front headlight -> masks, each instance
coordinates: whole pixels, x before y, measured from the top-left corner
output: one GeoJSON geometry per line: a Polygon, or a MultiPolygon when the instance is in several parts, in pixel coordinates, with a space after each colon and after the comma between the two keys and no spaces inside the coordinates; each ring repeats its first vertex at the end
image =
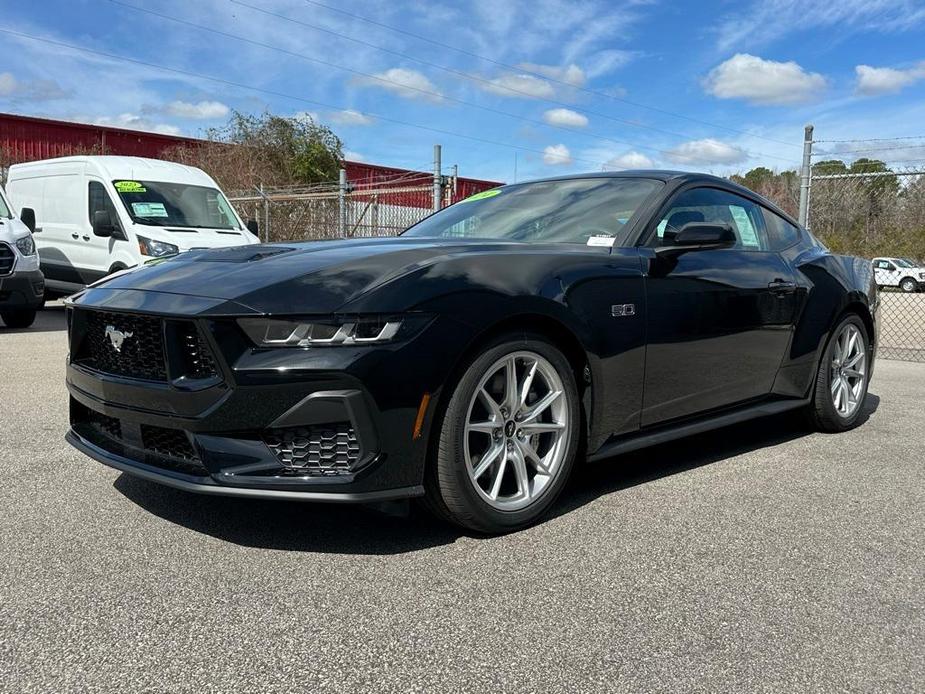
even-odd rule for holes
{"type": "Polygon", "coordinates": [[[142,255],[153,257],[162,257],[179,254],[179,250],[178,246],[170,243],[151,239],[139,235],[137,236],[139,251],[142,255]]]}
{"type": "Polygon", "coordinates": [[[427,319],[420,315],[410,316],[373,316],[345,317],[341,319],[301,319],[245,318],[238,319],[238,323],[255,345],[265,347],[345,346],[382,343],[411,334],[424,325],[427,319]]]}
{"type": "Polygon", "coordinates": [[[36,253],[34,241],[31,235],[17,239],[15,243],[19,251],[25,256],[32,256],[36,253]]]}

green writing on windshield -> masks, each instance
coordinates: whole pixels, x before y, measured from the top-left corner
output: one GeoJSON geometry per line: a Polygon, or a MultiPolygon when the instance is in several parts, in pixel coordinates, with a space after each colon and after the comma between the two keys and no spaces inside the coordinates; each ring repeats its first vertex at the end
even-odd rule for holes
{"type": "Polygon", "coordinates": [[[113,183],[118,193],[142,193],[146,192],[145,187],[139,181],[117,181],[113,183]]]}

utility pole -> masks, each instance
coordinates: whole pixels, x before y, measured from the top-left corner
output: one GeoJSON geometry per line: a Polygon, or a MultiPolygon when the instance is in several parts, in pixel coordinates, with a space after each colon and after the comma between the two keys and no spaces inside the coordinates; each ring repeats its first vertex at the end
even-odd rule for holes
{"type": "Polygon", "coordinates": [[[442,182],[441,145],[437,144],[434,147],[434,164],[433,183],[432,206],[433,211],[437,211],[441,209],[442,203],[442,182]]]}
{"type": "Polygon", "coordinates": [[[339,172],[338,199],[338,236],[344,239],[346,231],[346,217],[347,213],[346,202],[347,183],[346,174],[346,170],[342,168],[339,172]]]}
{"type": "Polygon", "coordinates": [[[804,130],[803,157],[802,164],[799,209],[799,223],[805,228],[809,229],[809,220],[810,200],[812,176],[812,151],[814,126],[811,124],[807,124],[804,130]]]}

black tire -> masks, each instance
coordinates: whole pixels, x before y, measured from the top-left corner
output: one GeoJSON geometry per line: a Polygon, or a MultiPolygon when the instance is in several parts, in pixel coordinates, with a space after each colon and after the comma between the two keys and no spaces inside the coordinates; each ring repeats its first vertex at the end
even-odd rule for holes
{"type": "Polygon", "coordinates": [[[7,311],[0,312],[0,316],[7,327],[15,329],[22,329],[30,327],[33,323],[36,317],[36,309],[16,309],[7,311]]]}
{"type": "Polygon", "coordinates": [[[908,277],[901,280],[900,285],[899,284],[901,290],[906,293],[914,293],[918,291],[918,283],[914,278],[908,277]]]}
{"type": "Polygon", "coordinates": [[[843,432],[858,426],[863,413],[868,388],[870,372],[870,339],[864,322],[857,314],[851,313],[843,317],[832,332],[817,369],[812,402],[807,409],[807,414],[811,424],[819,431],[831,433],[843,432]],[[857,327],[864,341],[865,357],[865,366],[860,404],[850,416],[844,417],[837,411],[831,391],[834,376],[832,364],[835,350],[837,337],[849,323],[857,327]]]}
{"type": "Polygon", "coordinates": [[[425,482],[427,493],[426,506],[436,515],[470,530],[494,534],[510,532],[527,526],[539,520],[554,502],[567,482],[579,447],[581,414],[575,377],[571,365],[563,354],[542,336],[519,333],[502,335],[487,345],[470,363],[454,388],[435,433],[439,437],[425,482]],[[463,444],[470,403],[481,379],[494,363],[506,355],[522,351],[537,353],[550,363],[562,382],[568,415],[567,438],[564,456],[541,494],[526,507],[515,510],[500,510],[492,506],[477,493],[468,471],[463,444]]]}

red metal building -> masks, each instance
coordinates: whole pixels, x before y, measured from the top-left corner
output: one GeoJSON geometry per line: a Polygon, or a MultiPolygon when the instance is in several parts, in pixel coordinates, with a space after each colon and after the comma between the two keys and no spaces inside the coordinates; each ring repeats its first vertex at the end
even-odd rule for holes
{"type": "MultiPolygon", "coordinates": [[[[78,153],[92,153],[160,158],[164,151],[174,146],[183,144],[196,146],[201,141],[197,139],[111,127],[0,113],[0,165],[5,166],[21,162],[72,155],[78,153]]],[[[378,183],[383,187],[393,187],[426,184],[433,174],[360,162],[344,161],[348,181],[358,184],[378,183]]],[[[452,202],[501,184],[496,182],[469,178],[458,178],[452,202]]]]}

